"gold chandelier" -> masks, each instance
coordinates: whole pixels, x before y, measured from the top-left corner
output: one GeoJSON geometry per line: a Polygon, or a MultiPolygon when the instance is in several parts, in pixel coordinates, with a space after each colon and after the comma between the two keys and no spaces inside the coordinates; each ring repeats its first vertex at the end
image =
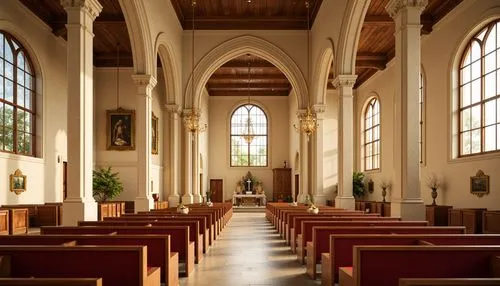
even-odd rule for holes
{"type": "MultiPolygon", "coordinates": [[[[250,116],[250,112],[248,112],[248,115],[244,129],[243,134],[241,137],[244,139],[247,144],[251,144],[255,136],[253,129],[253,125],[252,120],[250,116]]],[[[248,101],[248,105],[252,104],[251,103],[250,98],[250,78],[251,74],[250,63],[250,54],[248,54],[248,76],[247,85],[248,101]]]]}
{"type": "MultiPolygon", "coordinates": [[[[309,138],[309,136],[317,131],[318,127],[317,115],[315,111],[311,109],[309,101],[307,108],[305,113],[299,114],[299,127],[294,124],[294,128],[299,132],[304,132],[309,138]]],[[[307,76],[310,77],[310,26],[310,5],[309,1],[305,1],[305,5],[307,9],[307,72],[308,70],[307,76]]],[[[308,102],[310,97],[309,93],[308,95],[308,102]]],[[[310,86],[308,83],[308,92],[310,86]]]]}
{"type": "Polygon", "coordinates": [[[200,124],[200,117],[201,117],[199,109],[194,107],[194,94],[195,96],[194,88],[195,90],[194,83],[194,72],[195,66],[194,62],[195,58],[194,56],[195,48],[195,11],[196,1],[194,0],[192,2],[192,61],[191,84],[191,93],[192,101],[191,112],[184,114],[183,121],[186,129],[193,134],[203,132],[207,129],[207,124],[200,124]]]}

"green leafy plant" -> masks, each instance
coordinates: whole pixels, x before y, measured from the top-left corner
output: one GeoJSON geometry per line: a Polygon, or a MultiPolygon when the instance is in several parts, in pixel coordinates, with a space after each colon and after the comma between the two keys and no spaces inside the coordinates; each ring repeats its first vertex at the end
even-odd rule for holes
{"type": "Polygon", "coordinates": [[[359,198],[363,196],[365,191],[364,184],[363,179],[364,181],[364,173],[360,172],[353,172],[353,194],[354,196],[359,198]]]}
{"type": "Polygon", "coordinates": [[[93,171],[93,195],[95,199],[99,202],[104,202],[117,196],[123,191],[123,186],[118,177],[118,173],[113,173],[110,166],[107,169],[101,168],[93,171]]]}

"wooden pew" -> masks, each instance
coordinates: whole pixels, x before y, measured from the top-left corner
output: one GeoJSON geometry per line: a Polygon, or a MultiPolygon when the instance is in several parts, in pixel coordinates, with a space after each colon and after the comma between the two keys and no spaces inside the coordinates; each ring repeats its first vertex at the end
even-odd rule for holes
{"type": "Polygon", "coordinates": [[[189,221],[193,220],[198,221],[199,225],[199,236],[203,238],[203,253],[207,253],[209,245],[209,241],[210,229],[208,228],[207,219],[209,218],[202,216],[196,216],[174,215],[168,215],[164,216],[160,215],[159,216],[147,215],[142,215],[139,214],[135,215],[126,215],[125,217],[115,218],[111,218],[109,217],[104,219],[104,221],[119,221],[123,220],[130,221],[147,221],[152,223],[156,222],[169,221],[173,220],[176,221],[182,221],[186,220],[189,221]]]}
{"type": "Polygon", "coordinates": [[[399,286],[494,286],[500,286],[500,278],[403,278],[399,280],[399,286]]]}
{"type": "MultiPolygon", "coordinates": [[[[335,232],[337,231],[336,227],[357,227],[361,228],[378,227],[389,227],[404,228],[406,227],[411,228],[415,227],[417,228],[426,227],[427,222],[423,221],[402,221],[390,222],[376,221],[370,222],[355,221],[351,222],[338,222],[327,224],[312,224],[312,231],[311,229],[312,236],[311,240],[307,240],[305,253],[307,254],[306,261],[307,269],[307,273],[312,279],[316,279],[316,274],[317,264],[321,263],[321,254],[329,251],[329,241],[330,231],[335,232]]],[[[436,230],[436,232],[440,232],[442,230],[436,230]]]]}
{"type": "Polygon", "coordinates": [[[0,286],[102,286],[102,278],[0,278],[0,286]]]}
{"type": "Polygon", "coordinates": [[[199,225],[198,221],[194,220],[190,220],[180,221],[172,220],[168,221],[166,220],[162,221],[140,220],[108,220],[104,221],[79,221],[77,226],[189,226],[189,233],[190,241],[194,241],[195,245],[195,263],[198,264],[203,258],[203,235],[200,235],[199,229],[199,225]]]}
{"type": "Polygon", "coordinates": [[[290,230],[290,244],[292,251],[292,253],[296,253],[297,241],[296,242],[297,236],[302,234],[302,221],[356,221],[360,220],[365,221],[400,221],[400,218],[392,217],[365,216],[342,216],[320,215],[310,215],[308,216],[294,216],[292,222],[290,230]]]}
{"type": "Polygon", "coordinates": [[[353,246],[353,267],[341,267],[339,271],[339,286],[358,286],[371,285],[398,286],[400,278],[447,278],[451,277],[458,278],[489,278],[500,277],[500,273],[496,273],[493,264],[498,263],[500,252],[500,246],[353,246]],[[382,263],[380,257],[385,257],[382,263]]]}
{"type": "Polygon", "coordinates": [[[171,235],[171,251],[179,253],[179,262],[185,263],[185,270],[184,275],[189,276],[194,269],[194,242],[191,242],[189,236],[189,226],[158,226],[144,227],[122,226],[94,226],[78,227],[64,226],[62,227],[41,227],[40,232],[45,235],[46,234],[96,234],[109,232],[113,232],[119,235],[148,235],[150,234],[171,235]]]}
{"type": "Polygon", "coordinates": [[[438,245],[500,245],[500,235],[480,235],[470,234],[466,235],[460,234],[400,234],[396,235],[392,234],[341,234],[337,235],[330,235],[329,242],[329,251],[321,254],[322,271],[321,275],[322,285],[333,285],[338,282],[338,273],[339,267],[347,267],[353,265],[353,247],[356,245],[419,245],[423,242],[438,245]]]}
{"type": "Polygon", "coordinates": [[[484,208],[466,208],[462,209],[448,209],[448,226],[465,226],[468,233],[482,233],[482,224],[483,212],[487,210],[484,208]]]}
{"type": "Polygon", "coordinates": [[[161,282],[167,285],[178,285],[178,253],[170,251],[170,244],[171,239],[169,235],[73,235],[32,235],[6,236],[0,237],[0,245],[91,245],[143,245],[147,246],[147,266],[160,267],[161,273],[161,282]]]}
{"type": "MultiPolygon", "coordinates": [[[[418,227],[416,230],[427,227],[427,221],[353,221],[349,222],[337,221],[301,221],[302,229],[302,234],[297,236],[297,256],[300,263],[304,264],[306,255],[309,255],[307,247],[308,243],[313,241],[319,239],[327,245],[328,245],[328,235],[325,233],[332,227],[334,233],[338,227],[352,227],[362,229],[369,227],[383,228],[386,227],[404,227],[418,227]],[[315,228],[318,228],[318,233],[313,232],[315,228]],[[319,232],[321,229],[321,235],[319,232]]],[[[462,227],[457,227],[462,233],[464,228],[462,227]]],[[[316,258],[316,259],[320,260],[320,252],[316,258]]],[[[442,231],[439,227],[436,231],[442,231]]],[[[315,247],[315,244],[311,244],[311,247],[315,247]]]]}
{"type": "Polygon", "coordinates": [[[135,285],[142,286],[160,286],[160,269],[156,267],[147,267],[147,257],[146,246],[40,246],[29,245],[13,246],[0,246],[0,256],[10,256],[10,277],[15,278],[31,277],[44,278],[62,277],[69,278],[94,277],[101,277],[104,285],[109,286],[135,285]]]}
{"type": "Polygon", "coordinates": [[[483,213],[482,226],[483,233],[487,234],[490,233],[495,234],[499,234],[500,232],[500,211],[493,211],[489,210],[491,211],[486,211],[483,213]]]}
{"type": "Polygon", "coordinates": [[[10,226],[9,225],[9,210],[5,209],[0,209],[0,235],[9,235],[10,226]]]}
{"type": "Polygon", "coordinates": [[[29,220],[28,209],[24,208],[12,208],[14,209],[9,209],[9,234],[14,235],[20,234],[24,234],[28,233],[29,225],[29,220]]]}

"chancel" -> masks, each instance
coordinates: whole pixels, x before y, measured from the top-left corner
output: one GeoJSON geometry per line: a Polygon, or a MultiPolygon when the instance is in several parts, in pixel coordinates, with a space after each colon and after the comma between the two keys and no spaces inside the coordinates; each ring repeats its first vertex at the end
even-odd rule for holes
{"type": "Polygon", "coordinates": [[[500,11],[499,0],[154,0],[0,0],[0,183],[0,257],[0,268],[11,269],[8,279],[37,279],[36,283],[74,285],[196,285],[208,284],[227,285],[440,285],[481,282],[431,280],[437,278],[496,279],[498,269],[500,221],[500,11]],[[388,270],[381,274],[372,261],[382,261],[388,270]],[[453,254],[453,266],[448,261],[443,249],[453,254]],[[84,258],[88,244],[98,247],[84,258]],[[404,265],[417,277],[407,277],[404,265]],[[53,230],[58,236],[44,236],[53,230]]]}

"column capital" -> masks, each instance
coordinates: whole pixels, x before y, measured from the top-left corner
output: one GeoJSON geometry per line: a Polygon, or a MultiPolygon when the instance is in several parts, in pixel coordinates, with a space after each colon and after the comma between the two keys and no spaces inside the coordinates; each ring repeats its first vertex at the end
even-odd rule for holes
{"type": "Polygon", "coordinates": [[[182,112],[182,108],[179,105],[175,104],[166,104],[162,107],[168,112],[174,114],[180,114],[182,112]]]}
{"type": "Polygon", "coordinates": [[[93,21],[100,14],[103,8],[101,4],[96,0],[60,0],[61,5],[66,9],[77,8],[81,9],[85,11],[91,16],[93,21]]]}
{"type": "Polygon", "coordinates": [[[354,87],[355,82],[356,84],[357,75],[338,75],[332,82],[332,84],[334,87],[336,89],[340,87],[354,87]]]}
{"type": "Polygon", "coordinates": [[[395,18],[400,12],[403,8],[406,8],[410,7],[415,8],[419,8],[421,13],[427,5],[428,4],[428,0],[390,0],[390,1],[385,7],[385,9],[389,14],[392,18],[395,18]]]}
{"type": "Polygon", "coordinates": [[[133,73],[132,78],[134,82],[137,86],[145,86],[151,88],[151,89],[155,87],[157,83],[157,82],[156,78],[151,75],[147,74],[134,74],[133,73]]]}
{"type": "Polygon", "coordinates": [[[312,111],[316,112],[317,114],[324,113],[326,111],[327,105],[321,104],[316,104],[311,107],[312,111]]]}

